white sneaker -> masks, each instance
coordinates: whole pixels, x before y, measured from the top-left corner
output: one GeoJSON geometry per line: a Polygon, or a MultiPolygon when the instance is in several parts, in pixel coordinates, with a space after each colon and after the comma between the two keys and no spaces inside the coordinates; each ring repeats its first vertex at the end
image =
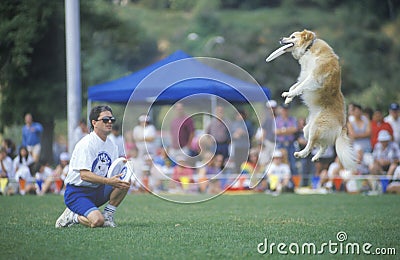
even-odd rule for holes
{"type": "Polygon", "coordinates": [[[75,224],[73,220],[74,214],[74,212],[73,212],[67,207],[57,220],[55,226],[57,228],[65,227],[69,227],[75,224]]]}
{"type": "Polygon", "coordinates": [[[105,220],[103,226],[104,227],[117,227],[117,225],[115,224],[113,215],[108,214],[104,214],[103,212],[103,215],[105,220]]]}

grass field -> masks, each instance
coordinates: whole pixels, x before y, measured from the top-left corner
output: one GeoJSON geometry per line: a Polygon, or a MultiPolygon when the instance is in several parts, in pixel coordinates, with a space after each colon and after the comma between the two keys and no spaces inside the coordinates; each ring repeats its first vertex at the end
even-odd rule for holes
{"type": "MultiPolygon", "coordinates": [[[[134,195],[130,194],[119,208],[116,214],[117,229],[105,228],[91,229],[78,225],[63,229],[54,229],[55,220],[64,209],[62,197],[57,195],[0,197],[1,236],[0,241],[0,259],[172,259],[242,259],[271,257],[270,251],[263,255],[258,252],[257,247],[267,239],[269,245],[282,243],[286,244],[286,248],[281,248],[290,256],[296,248],[289,245],[297,242],[300,248],[306,243],[314,243],[319,251],[322,244],[330,241],[337,243],[337,251],[341,243],[345,249],[346,243],[371,244],[369,251],[373,252],[377,248],[384,248],[387,253],[390,248],[394,248],[399,256],[400,226],[400,196],[392,195],[369,196],[340,194],[318,195],[304,195],[286,194],[276,197],[263,194],[243,195],[223,195],[204,203],[185,205],[168,202],[151,195],[134,195]],[[347,239],[340,243],[336,235],[340,232],[346,232],[347,239]]],[[[344,249],[341,255],[339,250],[336,255],[351,259],[357,256],[350,251],[346,256],[344,249]]],[[[323,250],[325,256],[332,258],[332,255],[326,246],[323,250]]],[[[278,249],[274,246],[272,256],[279,257],[278,249]]],[[[305,251],[304,256],[309,257],[310,251],[305,251]]],[[[360,251],[361,256],[366,256],[360,251]]]]}

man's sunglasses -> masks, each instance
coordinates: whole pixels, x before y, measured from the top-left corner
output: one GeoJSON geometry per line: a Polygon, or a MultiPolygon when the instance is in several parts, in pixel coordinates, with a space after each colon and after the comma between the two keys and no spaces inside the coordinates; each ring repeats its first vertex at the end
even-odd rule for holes
{"type": "Polygon", "coordinates": [[[103,123],[107,123],[111,121],[111,123],[113,123],[117,120],[116,119],[115,117],[110,117],[106,116],[102,118],[95,121],[103,121],[103,123]]]}

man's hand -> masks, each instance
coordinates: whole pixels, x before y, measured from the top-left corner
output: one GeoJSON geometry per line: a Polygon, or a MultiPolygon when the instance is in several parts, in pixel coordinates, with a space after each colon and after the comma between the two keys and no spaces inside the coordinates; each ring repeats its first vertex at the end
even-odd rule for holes
{"type": "Polygon", "coordinates": [[[130,187],[130,182],[123,181],[119,178],[123,175],[121,174],[119,174],[107,179],[106,184],[112,186],[116,188],[123,189],[129,189],[130,187]]]}

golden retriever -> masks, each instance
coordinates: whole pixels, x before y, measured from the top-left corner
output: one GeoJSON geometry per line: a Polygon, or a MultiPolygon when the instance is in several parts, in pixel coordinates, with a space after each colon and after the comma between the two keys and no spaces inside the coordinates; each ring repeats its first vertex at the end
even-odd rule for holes
{"type": "Polygon", "coordinates": [[[316,37],[315,33],[309,30],[305,30],[301,32],[294,32],[288,37],[281,38],[279,43],[283,46],[274,52],[267,58],[267,62],[271,61],[286,52],[291,52],[293,57],[297,60],[301,66],[301,71],[297,82],[290,87],[289,91],[282,93],[286,104],[290,103],[294,97],[301,95],[304,102],[308,107],[309,113],[306,126],[304,128],[304,135],[307,140],[307,146],[302,150],[293,154],[298,158],[306,158],[314,147],[319,147],[318,152],[312,157],[312,161],[318,160],[325,152],[329,145],[335,145],[337,154],[342,165],[347,169],[354,169],[356,164],[354,152],[347,134],[346,121],[346,115],[344,99],[341,89],[341,69],[339,63],[338,57],[330,46],[324,41],[316,37]]]}

